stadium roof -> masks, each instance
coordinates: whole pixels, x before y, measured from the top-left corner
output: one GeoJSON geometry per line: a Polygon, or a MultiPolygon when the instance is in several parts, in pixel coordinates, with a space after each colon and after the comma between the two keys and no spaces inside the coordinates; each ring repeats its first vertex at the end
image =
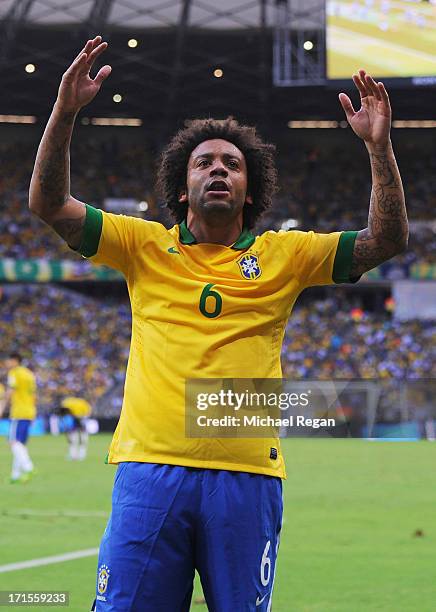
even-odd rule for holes
{"type": "MultiPolygon", "coordinates": [[[[0,0],[0,76],[2,87],[0,114],[33,114],[43,122],[52,107],[62,74],[88,38],[101,33],[110,44],[101,60],[114,68],[98,96],[82,113],[90,117],[140,117],[155,130],[170,131],[186,117],[234,115],[243,120],[260,124],[285,127],[289,120],[318,118],[343,119],[335,88],[316,87],[278,88],[273,86],[273,36],[278,14],[275,9],[286,0],[73,0],[0,0]],[[136,47],[129,46],[128,42],[133,37],[139,42],[136,47]],[[120,102],[113,101],[116,94],[122,97],[120,102]]],[[[313,56],[322,51],[316,42],[323,16],[324,0],[289,0],[293,6],[292,34],[302,49],[303,35],[314,41],[313,56]]],[[[427,118],[433,116],[433,93],[408,89],[393,93],[396,118],[427,118]]]]}
{"type": "MultiPolygon", "coordinates": [[[[95,20],[98,15],[100,25],[141,28],[171,27],[179,24],[182,18],[183,12],[187,12],[186,19],[189,26],[199,28],[230,29],[260,26],[262,18],[262,4],[265,8],[266,25],[271,26],[274,21],[274,11],[277,1],[272,0],[123,0],[52,0],[1,0],[0,5],[0,20],[17,11],[24,12],[24,20],[28,23],[43,25],[85,24],[95,20]]],[[[323,4],[322,0],[305,0],[300,24],[309,23],[313,26],[314,17],[321,25],[317,11],[313,11],[314,6],[319,6],[323,4]]],[[[299,0],[291,0],[296,6],[304,4],[299,0]]]]}

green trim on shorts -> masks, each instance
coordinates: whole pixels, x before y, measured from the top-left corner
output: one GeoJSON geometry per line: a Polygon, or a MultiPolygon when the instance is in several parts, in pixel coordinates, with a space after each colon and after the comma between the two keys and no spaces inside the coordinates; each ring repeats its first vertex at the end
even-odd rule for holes
{"type": "Polygon", "coordinates": [[[93,256],[97,253],[102,230],[103,220],[103,215],[101,210],[87,204],[86,205],[86,217],[83,232],[82,241],[78,250],[84,257],[88,258],[93,256]]]}
{"type": "Polygon", "coordinates": [[[343,231],[340,236],[335,257],[332,276],[334,283],[353,283],[358,281],[361,276],[351,279],[350,275],[353,257],[354,246],[358,231],[343,231]]]}

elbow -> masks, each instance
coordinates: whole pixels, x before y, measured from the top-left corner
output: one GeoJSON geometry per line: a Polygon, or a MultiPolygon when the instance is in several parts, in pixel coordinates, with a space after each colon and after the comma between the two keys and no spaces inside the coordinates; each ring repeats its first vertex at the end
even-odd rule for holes
{"type": "Polygon", "coordinates": [[[53,212],[50,214],[49,210],[40,201],[30,198],[29,197],[28,207],[31,213],[37,217],[46,224],[51,225],[51,221],[53,212]]]}
{"type": "Polygon", "coordinates": [[[40,219],[45,222],[48,222],[48,217],[47,212],[44,208],[39,202],[29,199],[28,207],[31,213],[36,216],[40,219]]]}
{"type": "Polygon", "coordinates": [[[404,242],[400,245],[400,253],[403,253],[407,251],[408,249],[408,237],[407,237],[404,242]]]}
{"type": "Polygon", "coordinates": [[[408,246],[408,233],[396,237],[392,236],[388,238],[385,237],[387,236],[375,237],[375,246],[377,251],[380,255],[381,259],[381,263],[399,255],[403,254],[407,250],[408,246]]]}
{"type": "Polygon", "coordinates": [[[383,241],[383,247],[385,250],[388,259],[395,257],[402,254],[407,251],[408,245],[408,238],[403,238],[393,241],[383,241]]]}
{"type": "Polygon", "coordinates": [[[38,202],[33,199],[30,196],[28,202],[28,207],[30,211],[34,214],[38,216],[41,216],[41,207],[38,203],[38,202]]]}
{"type": "Polygon", "coordinates": [[[399,255],[403,253],[408,250],[409,233],[408,228],[403,235],[400,238],[397,243],[397,250],[395,254],[399,255]]]}
{"type": "Polygon", "coordinates": [[[405,252],[408,247],[409,229],[407,224],[400,223],[396,220],[385,220],[384,226],[385,224],[384,230],[377,235],[374,235],[379,246],[389,254],[389,258],[399,255],[405,252]]]}
{"type": "Polygon", "coordinates": [[[28,202],[28,207],[31,212],[37,216],[41,217],[43,212],[43,207],[41,202],[36,193],[32,190],[32,185],[29,191],[28,202]]]}
{"type": "Polygon", "coordinates": [[[40,194],[33,194],[30,190],[28,201],[28,207],[31,212],[45,222],[49,222],[55,212],[62,208],[62,206],[68,202],[68,197],[61,199],[57,198],[42,198],[40,194]]]}

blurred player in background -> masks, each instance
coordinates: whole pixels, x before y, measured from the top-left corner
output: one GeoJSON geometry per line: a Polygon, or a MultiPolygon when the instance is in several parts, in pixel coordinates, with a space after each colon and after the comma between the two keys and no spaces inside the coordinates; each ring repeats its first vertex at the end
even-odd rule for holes
{"type": "Polygon", "coordinates": [[[97,37],[89,41],[63,76],[58,97],[38,150],[30,191],[30,207],[76,250],[93,261],[120,270],[127,279],[132,308],[132,338],[122,411],[109,453],[109,462],[119,464],[114,487],[112,514],[101,543],[96,598],[97,612],[182,612],[190,609],[195,567],[199,572],[210,612],[253,610],[270,612],[282,516],[281,480],[286,474],[278,438],[190,438],[185,435],[185,381],[191,378],[281,378],[280,354],[285,325],[299,293],[307,286],[357,281],[362,274],[406,249],[408,228],[402,184],[390,141],[391,108],[385,88],[362,70],[352,77],[361,97],[361,109],[356,113],[348,96],[340,93],[340,100],[352,129],[365,142],[369,155],[373,180],[368,227],[358,231],[317,234],[313,232],[266,232],[257,238],[251,231],[261,214],[271,205],[277,182],[272,146],[261,141],[254,128],[239,125],[233,118],[194,120],[176,134],[163,153],[159,176],[166,203],[177,225],[169,230],[159,223],[103,212],[76,199],[70,195],[69,149],[74,123],[80,109],[93,99],[112,68],[103,65],[93,80],[89,74],[94,61],[108,46],[97,37]]]}
{"type": "Polygon", "coordinates": [[[5,386],[1,383],[0,384],[0,419],[4,411],[6,402],[6,390],[5,386]]]}
{"type": "Polygon", "coordinates": [[[66,433],[69,445],[68,459],[73,461],[78,460],[80,461],[85,459],[87,454],[88,440],[88,434],[86,426],[86,419],[90,416],[92,408],[90,404],[83,398],[70,396],[62,400],[61,405],[61,414],[69,414],[72,418],[72,423],[66,433]]]}
{"type": "Polygon", "coordinates": [[[10,483],[27,482],[35,470],[26,446],[31,425],[36,416],[36,381],[33,372],[22,364],[22,356],[17,353],[11,353],[5,364],[8,370],[7,389],[2,406],[0,401],[0,418],[6,407],[10,404],[10,417],[11,421],[9,437],[9,441],[13,457],[12,469],[10,483]]]}

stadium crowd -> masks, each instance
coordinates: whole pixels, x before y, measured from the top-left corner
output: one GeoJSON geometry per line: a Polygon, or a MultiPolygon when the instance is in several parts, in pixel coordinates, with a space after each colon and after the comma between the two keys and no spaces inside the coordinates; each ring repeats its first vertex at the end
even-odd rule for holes
{"type": "MultiPolygon", "coordinates": [[[[4,285],[0,290],[0,331],[2,350],[13,348],[22,352],[29,366],[35,370],[38,382],[40,411],[49,413],[58,406],[60,397],[73,394],[85,397],[103,414],[115,414],[119,411],[130,337],[130,309],[126,301],[111,295],[95,299],[76,291],[53,285],[4,285]]],[[[289,378],[360,378],[417,379],[436,377],[436,326],[434,322],[398,322],[389,311],[375,314],[341,298],[314,301],[301,300],[289,322],[283,348],[283,372],[289,378]]],[[[361,228],[366,225],[370,187],[369,165],[364,151],[353,150],[353,155],[339,143],[328,145],[279,144],[278,155],[281,190],[258,230],[280,228],[285,220],[295,219],[298,229],[314,229],[323,232],[361,228]]],[[[170,223],[167,215],[154,191],[155,156],[148,146],[121,142],[115,139],[95,140],[75,139],[72,149],[72,192],[79,199],[104,208],[106,198],[132,198],[149,203],[145,218],[170,223]]],[[[0,258],[80,259],[47,227],[28,212],[27,195],[36,146],[25,142],[0,145],[0,258]]],[[[427,155],[417,155],[417,145],[405,141],[400,148],[399,158],[405,186],[412,229],[409,251],[386,264],[386,276],[397,278],[407,276],[412,263],[436,264],[436,149],[430,149],[427,155]]],[[[6,372],[0,370],[0,382],[5,382],[6,372]]]]}
{"type": "MultiPolygon", "coordinates": [[[[119,413],[130,338],[131,315],[128,300],[101,294],[98,299],[56,285],[4,285],[1,289],[0,308],[0,334],[3,350],[16,349],[23,354],[26,364],[35,371],[38,383],[38,405],[40,413],[49,413],[58,407],[61,396],[76,395],[86,398],[96,408],[99,416],[113,416],[119,413]]],[[[377,313],[366,311],[354,301],[352,305],[344,296],[314,301],[301,298],[288,324],[282,356],[284,376],[293,379],[365,378],[406,379],[436,378],[436,322],[397,322],[388,311],[377,313]]],[[[6,372],[0,369],[0,382],[5,382],[6,372]]]]}
{"type": "MultiPolygon", "coordinates": [[[[281,190],[276,197],[274,206],[263,219],[259,231],[269,228],[279,229],[286,219],[295,219],[298,229],[312,229],[324,232],[339,230],[360,229],[366,226],[370,188],[370,171],[365,152],[356,148],[351,156],[348,148],[339,144],[319,147],[312,145],[279,146],[278,155],[281,190]]],[[[155,155],[144,145],[122,143],[114,139],[100,141],[76,139],[72,148],[72,193],[78,198],[103,208],[107,198],[131,198],[149,203],[145,218],[160,221],[168,225],[169,219],[154,190],[155,155]]],[[[0,180],[0,257],[62,259],[78,258],[51,231],[29,213],[27,207],[27,192],[36,148],[28,144],[0,145],[0,162],[2,169],[0,180]]],[[[436,150],[432,150],[426,155],[417,155],[416,145],[405,143],[400,149],[400,165],[405,186],[411,227],[410,249],[387,265],[388,275],[394,278],[407,276],[410,266],[415,262],[436,264],[436,150]]]]}
{"type": "MultiPolygon", "coordinates": [[[[38,403],[41,412],[49,412],[59,407],[61,399],[70,394],[86,398],[92,405],[113,385],[124,378],[130,338],[130,306],[108,296],[101,301],[86,297],[79,293],[49,285],[11,285],[3,287],[0,302],[0,334],[3,350],[16,350],[22,354],[27,364],[36,374],[39,388],[38,403]]],[[[6,381],[6,373],[1,371],[1,381],[6,381]]]]}
{"type": "Polygon", "coordinates": [[[436,322],[421,321],[398,322],[390,314],[369,312],[354,304],[342,303],[335,299],[319,300],[296,308],[288,323],[282,354],[283,373],[288,378],[303,379],[308,378],[333,379],[368,379],[393,378],[398,380],[434,378],[436,374],[436,322]]]}
{"type": "MultiPolygon", "coordinates": [[[[78,257],[47,227],[39,219],[28,213],[28,190],[36,152],[35,148],[26,143],[16,143],[13,145],[0,147],[0,166],[2,170],[0,177],[0,257],[20,258],[73,259],[78,257]]],[[[103,208],[105,198],[135,198],[139,200],[145,199],[151,204],[147,217],[154,219],[156,215],[152,206],[154,202],[151,191],[153,180],[150,173],[151,164],[147,148],[131,145],[124,147],[111,140],[100,142],[89,140],[85,142],[79,140],[72,148],[72,165],[71,182],[75,196],[86,202],[103,208]]]]}

